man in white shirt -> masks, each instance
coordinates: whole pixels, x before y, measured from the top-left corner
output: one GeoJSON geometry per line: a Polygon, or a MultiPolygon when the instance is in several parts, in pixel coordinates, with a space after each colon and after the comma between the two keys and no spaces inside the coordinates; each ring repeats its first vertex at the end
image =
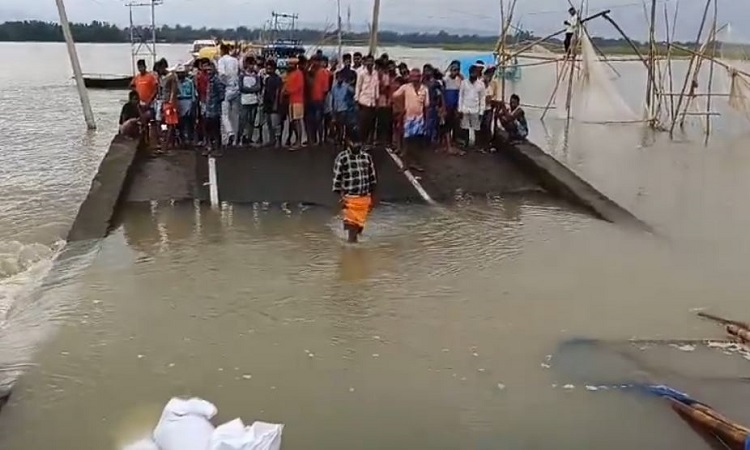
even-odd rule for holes
{"type": "Polygon", "coordinates": [[[464,135],[468,134],[469,145],[473,145],[476,138],[476,134],[481,128],[481,117],[485,110],[486,100],[486,88],[484,82],[481,78],[481,68],[473,64],[469,70],[469,78],[462,81],[459,93],[459,107],[458,111],[461,116],[461,127],[464,131],[464,135]]]}
{"type": "Polygon", "coordinates": [[[241,107],[240,98],[239,74],[240,72],[239,61],[234,57],[230,55],[230,46],[226,44],[221,44],[220,49],[221,56],[218,61],[217,68],[218,74],[220,79],[225,86],[225,97],[222,103],[222,144],[232,146],[238,139],[240,111],[241,107]]]}
{"type": "Polygon", "coordinates": [[[565,52],[568,56],[570,53],[571,46],[574,37],[577,33],[579,25],[579,18],[575,8],[571,7],[568,11],[570,15],[569,19],[563,22],[566,28],[565,38],[564,43],[565,48],[565,52]]]}
{"type": "Polygon", "coordinates": [[[374,57],[371,55],[367,55],[364,60],[364,65],[362,69],[357,72],[357,79],[355,87],[355,100],[359,107],[360,140],[364,143],[368,143],[372,140],[376,116],[375,113],[379,94],[380,80],[378,72],[374,70],[374,57]]]}

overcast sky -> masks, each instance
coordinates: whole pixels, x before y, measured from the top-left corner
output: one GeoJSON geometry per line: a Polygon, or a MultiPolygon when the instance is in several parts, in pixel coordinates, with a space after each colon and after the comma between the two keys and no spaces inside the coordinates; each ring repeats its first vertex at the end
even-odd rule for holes
{"type": "MultiPolygon", "coordinates": [[[[157,7],[157,22],[161,24],[184,24],[213,27],[260,26],[269,18],[272,11],[298,13],[302,24],[318,27],[335,23],[336,11],[336,0],[164,0],[164,5],[157,7]]],[[[500,0],[382,0],[381,28],[403,31],[435,31],[440,29],[468,33],[491,34],[499,28],[500,0]]],[[[522,27],[540,34],[556,31],[566,16],[568,0],[518,0],[515,22],[520,21],[522,27]]],[[[128,25],[128,13],[124,0],[65,0],[69,19],[76,22],[98,20],[128,25]]],[[[644,39],[647,32],[642,0],[588,0],[588,11],[594,12],[607,8],[612,8],[612,15],[633,38],[644,39]]],[[[0,0],[0,21],[31,19],[57,21],[57,14],[54,0],[0,0]]],[[[671,12],[679,2],[678,39],[694,39],[705,4],[704,0],[658,0],[659,19],[662,30],[665,4],[671,12]]],[[[747,34],[750,29],[750,0],[719,0],[719,18],[722,23],[731,19],[734,30],[747,34]]],[[[368,25],[373,0],[341,0],[345,24],[347,5],[351,10],[352,29],[360,30],[368,25]]],[[[589,27],[592,34],[603,36],[615,36],[616,32],[606,22],[598,21],[589,27]]],[[[148,22],[147,8],[137,8],[136,22],[148,22]]],[[[573,0],[576,5],[582,0],[573,0]]]]}

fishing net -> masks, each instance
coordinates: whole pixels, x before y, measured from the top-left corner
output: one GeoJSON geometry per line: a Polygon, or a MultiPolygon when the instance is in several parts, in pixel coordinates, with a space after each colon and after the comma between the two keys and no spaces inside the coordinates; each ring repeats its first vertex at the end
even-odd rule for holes
{"type": "Polygon", "coordinates": [[[750,120],[750,79],[742,71],[747,72],[750,67],[750,40],[744,38],[734,31],[730,23],[717,35],[718,47],[717,51],[719,59],[727,68],[719,78],[719,84],[723,92],[729,92],[728,107],[750,120]]]}
{"type": "Polygon", "coordinates": [[[750,120],[750,80],[733,69],[728,70],[730,81],[729,98],[728,102],[730,107],[734,110],[742,114],[750,120]]]}
{"type": "Polygon", "coordinates": [[[575,88],[572,109],[575,119],[583,122],[602,123],[637,122],[641,119],[626,102],[610,78],[610,73],[606,63],[598,57],[591,41],[586,32],[583,32],[580,39],[581,47],[581,68],[578,81],[575,88]]]}

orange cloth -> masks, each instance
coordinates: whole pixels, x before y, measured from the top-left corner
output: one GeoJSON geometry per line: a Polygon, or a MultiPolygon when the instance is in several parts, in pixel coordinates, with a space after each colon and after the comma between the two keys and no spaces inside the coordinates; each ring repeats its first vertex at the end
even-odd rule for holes
{"type": "Polygon", "coordinates": [[[370,194],[363,196],[345,195],[343,208],[344,222],[346,224],[358,226],[360,228],[364,228],[367,219],[372,205],[372,198],[370,194]]]}
{"type": "Polygon", "coordinates": [[[162,107],[163,116],[163,120],[166,125],[177,125],[179,121],[177,110],[174,104],[169,102],[165,102],[162,107]]]}
{"type": "Polygon", "coordinates": [[[324,101],[326,95],[330,89],[330,72],[326,69],[320,69],[315,72],[311,92],[311,100],[318,102],[324,101]]]}
{"type": "Polygon", "coordinates": [[[159,83],[157,77],[151,71],[144,74],[136,74],[133,78],[131,84],[139,96],[141,102],[148,104],[154,99],[157,93],[159,83]]]}
{"type": "Polygon", "coordinates": [[[289,97],[289,102],[295,104],[304,104],[304,75],[302,71],[298,69],[296,69],[287,74],[285,81],[284,88],[289,97]]]}

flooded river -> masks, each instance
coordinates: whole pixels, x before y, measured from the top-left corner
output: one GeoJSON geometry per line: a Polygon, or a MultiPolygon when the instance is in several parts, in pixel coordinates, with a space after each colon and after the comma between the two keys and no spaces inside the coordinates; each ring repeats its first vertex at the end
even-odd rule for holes
{"type": "MultiPolygon", "coordinates": [[[[200,395],[218,404],[220,419],[237,417],[285,423],[285,449],[477,448],[706,448],[664,403],[621,392],[590,392],[555,368],[556,349],[561,342],[578,336],[599,339],[721,337],[719,327],[696,319],[690,309],[706,308],[747,321],[750,208],[745,205],[750,179],[749,137],[727,119],[706,147],[700,134],[676,141],[646,133],[638,126],[575,125],[565,134],[561,123],[531,121],[533,139],[656,229],[653,236],[599,221],[545,198],[519,197],[468,200],[442,210],[419,206],[385,205],[376,211],[361,247],[343,245],[337,220],[329,210],[232,205],[218,212],[188,204],[131,205],[124,210],[121,226],[101,242],[73,244],[52,264],[115,129],[123,93],[90,92],[99,129],[86,133],[63,44],[1,44],[0,53],[8,68],[0,74],[0,127],[4,132],[0,162],[0,307],[9,317],[0,331],[0,362],[25,371],[0,419],[0,448],[7,450],[54,448],[116,449],[148,432],[170,395],[200,395]]],[[[128,45],[81,45],[80,52],[85,72],[129,72],[128,45]]],[[[528,103],[545,103],[549,73],[528,69],[516,89],[528,103]]],[[[729,386],[715,397],[690,380],[680,387],[701,394],[748,425],[750,414],[736,417],[747,400],[735,400],[729,386]]],[[[622,87],[635,97],[643,90],[641,67],[622,63],[622,87]]],[[[439,52],[390,49],[390,54],[422,63],[439,52]]],[[[188,46],[165,47],[170,62],[186,54],[188,46]]]]}

